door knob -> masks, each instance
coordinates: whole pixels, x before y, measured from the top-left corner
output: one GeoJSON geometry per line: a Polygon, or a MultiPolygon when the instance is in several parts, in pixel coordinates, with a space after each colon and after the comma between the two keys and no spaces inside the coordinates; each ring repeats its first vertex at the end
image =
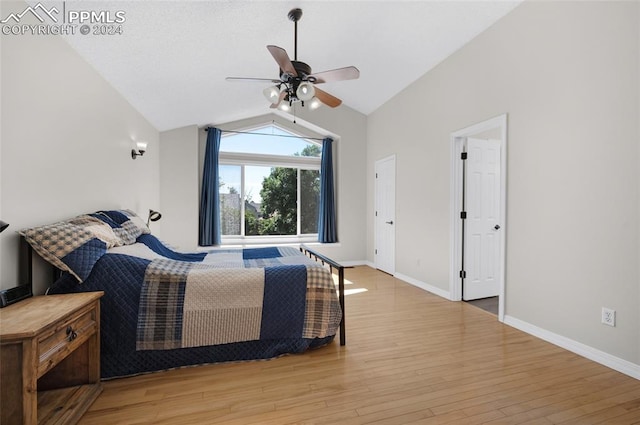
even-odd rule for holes
{"type": "Polygon", "coordinates": [[[495,230],[499,230],[500,228],[500,226],[499,225],[495,225],[494,228],[495,230]]]}
{"type": "Polygon", "coordinates": [[[393,225],[393,221],[386,221],[388,222],[384,222],[387,224],[393,225]]]}

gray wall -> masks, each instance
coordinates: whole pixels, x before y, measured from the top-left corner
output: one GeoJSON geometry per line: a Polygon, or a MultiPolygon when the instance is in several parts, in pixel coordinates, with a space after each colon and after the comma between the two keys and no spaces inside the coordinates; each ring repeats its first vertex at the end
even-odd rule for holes
{"type": "MultiPolygon", "coordinates": [[[[159,134],[151,125],[59,36],[1,35],[0,40],[1,57],[0,218],[11,224],[0,236],[0,281],[3,288],[13,287],[19,282],[18,263],[19,238],[16,231],[22,228],[46,224],[100,209],[129,208],[145,216],[149,208],[159,209],[159,134]],[[147,153],[134,161],[130,155],[133,139],[148,141],[147,153]]],[[[35,290],[42,293],[51,276],[42,261],[36,261],[35,290]]],[[[0,16],[24,10],[25,2],[1,2],[0,16]]]]}
{"type": "MultiPolygon", "coordinates": [[[[451,132],[507,112],[508,116],[508,158],[506,315],[640,365],[640,341],[639,198],[639,15],[637,2],[526,2],[369,116],[368,129],[367,173],[371,177],[375,161],[395,152],[397,156],[397,272],[449,291],[449,139],[451,132]],[[602,305],[617,310],[617,326],[613,328],[599,324],[602,305]]],[[[367,182],[368,259],[373,260],[373,180],[367,182]]]]}
{"type": "MultiPolygon", "coordinates": [[[[160,182],[160,192],[162,220],[158,222],[162,227],[162,239],[179,250],[190,251],[197,249],[198,237],[199,188],[198,155],[198,129],[197,125],[193,125],[160,133],[160,167],[161,171],[160,182]]],[[[156,229],[152,227],[153,232],[156,233],[156,229]]]]}

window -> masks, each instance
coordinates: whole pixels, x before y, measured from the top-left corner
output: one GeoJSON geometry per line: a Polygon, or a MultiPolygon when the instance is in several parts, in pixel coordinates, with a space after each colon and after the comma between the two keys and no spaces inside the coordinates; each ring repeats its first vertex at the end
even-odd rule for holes
{"type": "Polygon", "coordinates": [[[222,238],[228,242],[241,238],[292,237],[316,239],[318,231],[317,227],[320,185],[320,176],[321,144],[286,131],[274,125],[268,125],[250,131],[261,134],[229,133],[223,136],[221,140],[219,163],[220,180],[219,184],[222,238]]]}

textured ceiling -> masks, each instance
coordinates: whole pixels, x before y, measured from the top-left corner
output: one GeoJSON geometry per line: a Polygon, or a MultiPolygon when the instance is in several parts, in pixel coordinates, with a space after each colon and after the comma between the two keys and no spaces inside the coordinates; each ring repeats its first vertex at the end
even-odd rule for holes
{"type": "Polygon", "coordinates": [[[344,100],[344,104],[364,114],[369,114],[518,5],[518,1],[297,1],[66,1],[66,10],[79,9],[125,11],[122,35],[72,35],[65,38],[84,58],[160,131],[190,125],[217,124],[266,113],[270,110],[261,90],[269,84],[225,81],[226,76],[278,78],[278,67],[266,48],[269,43],[282,47],[294,58],[293,23],[287,19],[287,11],[298,6],[304,10],[298,26],[298,59],[307,63],[317,72],[353,65],[360,69],[361,79],[323,84],[322,89],[344,100]]]}

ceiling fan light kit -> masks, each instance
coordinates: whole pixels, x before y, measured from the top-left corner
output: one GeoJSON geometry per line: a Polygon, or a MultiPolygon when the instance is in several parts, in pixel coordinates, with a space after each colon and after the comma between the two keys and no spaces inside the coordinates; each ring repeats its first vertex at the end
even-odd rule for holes
{"type": "Polygon", "coordinates": [[[291,109],[294,103],[299,102],[303,108],[306,103],[310,110],[315,110],[323,104],[335,108],[343,102],[336,97],[316,87],[317,84],[359,78],[359,70],[353,66],[341,68],[314,74],[308,64],[297,60],[297,23],[302,16],[302,9],[296,8],[289,11],[287,16],[294,24],[294,60],[290,59],[286,51],[278,46],[268,45],[267,48],[279,66],[279,79],[227,77],[227,81],[235,81],[242,80],[263,82],[268,81],[276,84],[263,89],[263,95],[271,104],[271,108],[287,111],[291,109]]]}
{"type": "Polygon", "coordinates": [[[309,82],[303,81],[298,86],[296,93],[297,98],[302,101],[309,101],[314,98],[315,94],[315,89],[313,85],[309,82]]]}
{"type": "Polygon", "coordinates": [[[264,89],[263,93],[265,97],[269,102],[274,103],[278,102],[279,97],[281,92],[277,86],[271,86],[264,89]]]}
{"type": "Polygon", "coordinates": [[[311,110],[315,110],[319,108],[322,104],[317,98],[313,98],[309,103],[309,109],[311,110]]]}

